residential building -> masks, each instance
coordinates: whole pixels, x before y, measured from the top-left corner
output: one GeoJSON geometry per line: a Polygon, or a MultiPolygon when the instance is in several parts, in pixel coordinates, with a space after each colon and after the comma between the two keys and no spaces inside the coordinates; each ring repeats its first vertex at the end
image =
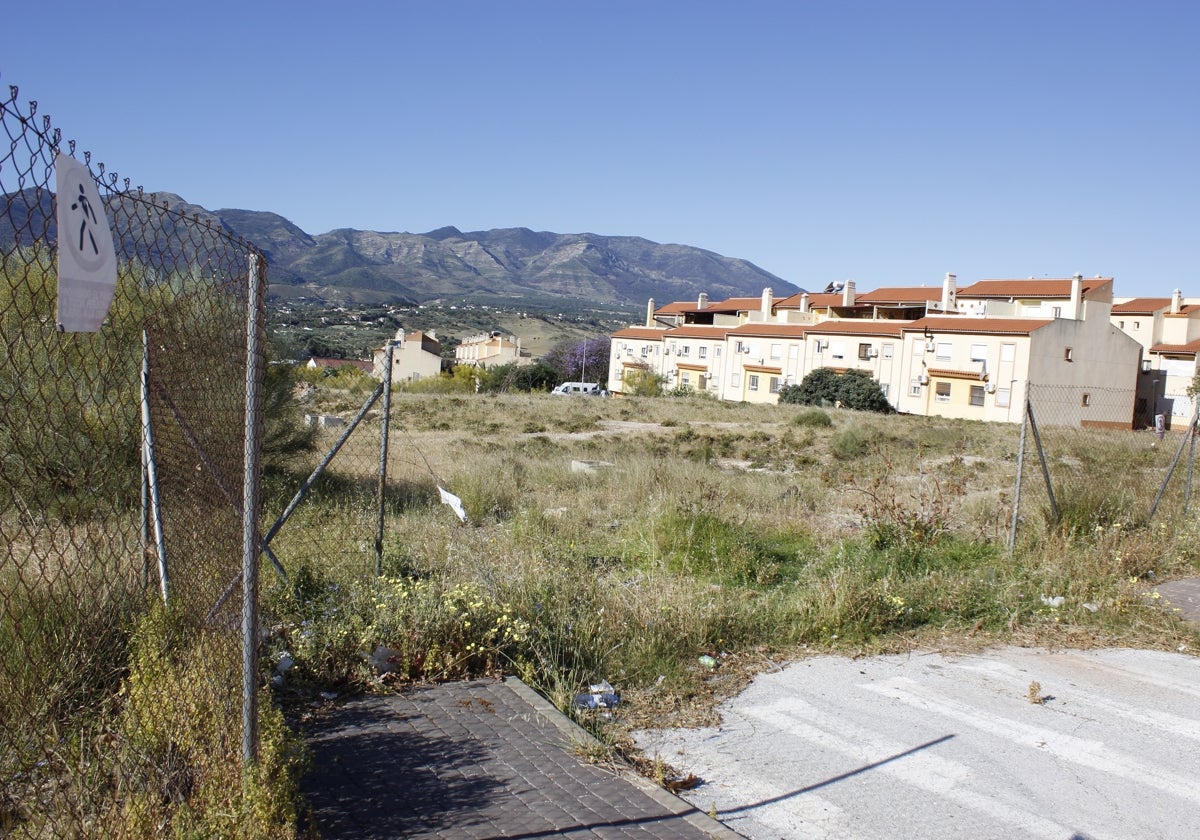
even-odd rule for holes
{"type": "Polygon", "coordinates": [[[1184,426],[1190,421],[1194,412],[1194,400],[1188,392],[1195,377],[1197,353],[1200,349],[1200,301],[1183,298],[1180,290],[1175,290],[1171,297],[1144,297],[1123,299],[1113,305],[1111,319],[1115,326],[1138,342],[1143,347],[1142,374],[1139,378],[1135,421],[1140,425],[1153,425],[1155,414],[1163,414],[1167,427],[1184,426]]]}
{"type": "Polygon", "coordinates": [[[512,336],[506,336],[498,330],[465,338],[455,349],[455,363],[485,368],[514,363],[527,362],[531,360],[530,354],[522,351],[519,338],[512,336]]]}
{"type": "MultiPolygon", "coordinates": [[[[441,345],[433,331],[426,333],[418,330],[409,332],[399,328],[394,340],[391,382],[414,382],[440,375],[442,366],[441,345]]],[[[386,347],[374,353],[373,375],[381,380],[386,372],[386,347]]]]}

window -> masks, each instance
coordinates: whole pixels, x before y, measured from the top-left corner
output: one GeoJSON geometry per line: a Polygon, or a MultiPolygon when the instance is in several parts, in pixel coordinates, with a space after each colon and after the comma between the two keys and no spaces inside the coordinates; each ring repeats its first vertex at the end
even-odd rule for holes
{"type": "Polygon", "coordinates": [[[1136,330],[1140,329],[1140,321],[1134,321],[1133,324],[1133,329],[1136,330]]]}
{"type": "Polygon", "coordinates": [[[688,357],[690,354],[690,345],[683,345],[681,348],[681,355],[684,357],[688,357]]]}
{"type": "Polygon", "coordinates": [[[669,345],[668,354],[674,354],[678,355],[678,346],[674,341],[669,345]]]}
{"type": "Polygon", "coordinates": [[[1061,310],[1062,312],[1061,306],[1053,306],[1052,309],[1052,317],[1056,319],[1061,318],[1061,310]]]}
{"type": "MultiPolygon", "coordinates": [[[[628,346],[626,349],[626,357],[632,357],[633,353],[632,352],[632,346],[628,346]]],[[[642,354],[645,355],[645,349],[643,346],[642,354]]]]}
{"type": "Polygon", "coordinates": [[[984,406],[984,386],[971,385],[970,388],[970,405],[975,406],[984,406]]]}
{"type": "Polygon", "coordinates": [[[923,340],[919,338],[914,340],[913,349],[913,357],[923,357],[925,348],[923,340]]]}
{"type": "Polygon", "coordinates": [[[1125,326],[1125,321],[1123,320],[1119,320],[1118,323],[1118,328],[1122,330],[1124,330],[1125,326]]]}
{"type": "Polygon", "coordinates": [[[648,346],[643,346],[641,349],[641,356],[646,358],[649,354],[649,350],[648,346]]]}
{"type": "Polygon", "coordinates": [[[748,387],[750,391],[757,391],[759,388],[759,376],[755,374],[751,374],[748,378],[748,387]]]}
{"type": "Polygon", "coordinates": [[[867,343],[860,343],[858,346],[858,359],[863,360],[868,360],[870,357],[871,344],[867,343]]]}
{"type": "Polygon", "coordinates": [[[1091,397],[1090,393],[1082,393],[1082,398],[1081,403],[1082,407],[1086,407],[1090,406],[1091,402],[1091,397]]]}
{"type": "Polygon", "coordinates": [[[782,345],[774,342],[770,347],[770,359],[778,359],[782,358],[782,345]]]}
{"type": "Polygon", "coordinates": [[[1073,349],[1070,347],[1064,347],[1064,361],[1069,362],[1073,362],[1073,349]]]}
{"type": "Polygon", "coordinates": [[[1151,369],[1151,359],[1143,359],[1142,362],[1142,366],[1141,368],[1143,372],[1149,372],[1151,369]]]}
{"type": "Polygon", "coordinates": [[[714,348],[714,357],[718,359],[721,355],[721,346],[720,348],[719,346],[714,348]]]}
{"type": "Polygon", "coordinates": [[[708,350],[707,346],[700,346],[698,349],[698,358],[702,359],[706,359],[708,350]]]}
{"type": "Polygon", "coordinates": [[[831,344],[831,350],[832,358],[836,360],[844,359],[846,350],[844,341],[838,341],[831,344]]]}
{"type": "Polygon", "coordinates": [[[946,361],[950,360],[952,356],[952,342],[937,342],[936,347],[936,359],[946,361]]]}
{"type": "Polygon", "coordinates": [[[985,361],[987,356],[987,344],[972,344],[970,357],[971,361],[985,361]]]}
{"type": "Polygon", "coordinates": [[[780,377],[769,377],[769,387],[770,393],[776,394],[779,393],[780,387],[780,377]]]}
{"type": "Polygon", "coordinates": [[[883,343],[882,357],[885,359],[889,359],[893,358],[894,346],[892,343],[883,343]]]}
{"type": "Polygon", "coordinates": [[[799,355],[799,346],[795,344],[791,344],[789,347],[789,358],[793,360],[798,359],[799,355]]]}
{"type": "Polygon", "coordinates": [[[885,383],[881,382],[879,385],[881,391],[886,398],[889,394],[889,383],[885,383]]]}
{"type": "Polygon", "coordinates": [[[935,388],[935,400],[938,402],[949,402],[951,394],[951,382],[937,382],[935,388]]]}
{"type": "Polygon", "coordinates": [[[731,373],[731,385],[734,389],[740,387],[741,372],[735,371],[731,373]]]}
{"type": "Polygon", "coordinates": [[[690,372],[684,371],[681,374],[681,386],[685,388],[690,387],[690,372]]]}
{"type": "Polygon", "coordinates": [[[1010,405],[1011,393],[1010,388],[997,388],[995,403],[997,407],[1007,407],[1010,405]]]}
{"type": "Polygon", "coordinates": [[[910,390],[909,392],[910,396],[920,396],[921,392],[921,383],[919,379],[915,378],[910,381],[910,390]]]}
{"type": "Polygon", "coordinates": [[[1015,362],[1015,351],[1016,345],[1013,343],[1006,343],[1001,345],[1000,358],[1001,362],[1015,362]]]}

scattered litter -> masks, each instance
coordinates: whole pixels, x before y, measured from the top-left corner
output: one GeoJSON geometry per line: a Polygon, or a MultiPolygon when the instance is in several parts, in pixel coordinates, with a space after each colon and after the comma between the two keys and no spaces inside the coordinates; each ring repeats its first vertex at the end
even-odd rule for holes
{"type": "Polygon", "coordinates": [[[1090,612],[1094,613],[1098,611],[1099,605],[1095,603],[1091,602],[1086,602],[1081,605],[1090,612]]]}
{"type": "Polygon", "coordinates": [[[318,694],[321,698],[327,701],[331,701],[335,699],[339,696],[337,692],[327,691],[323,691],[318,694]]]}
{"type": "Polygon", "coordinates": [[[438,489],[441,502],[451,507],[460,520],[465,523],[467,519],[466,513],[461,499],[457,496],[438,485],[438,489]]]}
{"type": "Polygon", "coordinates": [[[293,658],[288,652],[284,651],[280,656],[275,669],[277,673],[281,675],[285,674],[293,668],[295,663],[293,658]]]}
{"type": "Polygon", "coordinates": [[[589,692],[577,694],[574,699],[574,706],[579,709],[596,710],[610,710],[617,707],[620,703],[619,695],[611,684],[606,679],[600,682],[589,686],[589,692]]]}
{"type": "Polygon", "coordinates": [[[592,474],[614,466],[614,463],[600,460],[573,460],[571,463],[571,472],[575,473],[592,474]]]}
{"type": "Polygon", "coordinates": [[[1039,598],[1044,605],[1054,608],[1060,607],[1064,604],[1065,600],[1063,596],[1058,596],[1048,597],[1043,595],[1039,598]]]}
{"type": "Polygon", "coordinates": [[[398,670],[397,663],[403,652],[381,645],[375,648],[367,659],[369,663],[376,673],[380,675],[394,673],[398,670]]]}
{"type": "Polygon", "coordinates": [[[703,666],[709,669],[715,668],[717,663],[715,658],[707,654],[698,657],[698,662],[703,666]]]}

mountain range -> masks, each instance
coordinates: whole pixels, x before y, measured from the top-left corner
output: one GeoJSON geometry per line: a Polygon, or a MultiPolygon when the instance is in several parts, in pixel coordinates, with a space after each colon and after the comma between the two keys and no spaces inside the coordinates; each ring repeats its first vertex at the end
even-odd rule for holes
{"type": "MultiPolygon", "coordinates": [[[[169,193],[155,193],[154,201],[223,228],[254,244],[267,256],[271,296],[282,298],[304,297],[333,302],[418,304],[441,299],[466,299],[489,302],[581,299],[601,304],[644,305],[650,297],[660,303],[694,299],[703,291],[713,300],[737,296],[756,296],[769,286],[778,297],[798,292],[799,288],[749,262],[688,245],[660,244],[636,236],[606,236],[589,233],[565,234],[514,228],[467,232],[449,226],[421,234],[340,229],[312,236],[277,213],[234,209],[208,210],[169,193]]],[[[46,192],[33,196],[6,196],[0,220],[9,219],[19,206],[23,213],[47,214],[53,230],[52,202],[46,192]]],[[[144,249],[147,238],[145,229],[120,234],[144,249]]],[[[123,213],[119,217],[138,223],[142,213],[123,213]]],[[[12,236],[12,228],[0,231],[0,243],[12,236]]]]}

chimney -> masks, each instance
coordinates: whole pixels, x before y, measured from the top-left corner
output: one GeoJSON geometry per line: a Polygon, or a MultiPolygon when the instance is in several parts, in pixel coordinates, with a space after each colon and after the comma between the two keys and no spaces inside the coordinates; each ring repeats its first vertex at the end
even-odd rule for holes
{"type": "Polygon", "coordinates": [[[645,326],[650,327],[655,326],[654,312],[655,310],[655,301],[651,297],[648,301],[646,315],[645,326]]]}
{"type": "Polygon", "coordinates": [[[697,308],[702,310],[708,308],[708,295],[703,292],[699,294],[697,304],[697,308]]]}
{"type": "Polygon", "coordinates": [[[1182,297],[1180,289],[1175,289],[1172,296],[1170,310],[1170,314],[1179,314],[1182,307],[1182,297]]]}
{"type": "Polygon", "coordinates": [[[803,292],[800,299],[800,313],[808,313],[810,308],[810,301],[808,292],[803,292]]]}
{"type": "Polygon", "coordinates": [[[843,300],[842,305],[846,307],[853,306],[855,303],[856,296],[855,281],[851,280],[847,280],[843,288],[843,300]]]}
{"type": "Polygon", "coordinates": [[[1072,280],[1071,291],[1071,302],[1072,317],[1076,320],[1083,320],[1082,303],[1082,274],[1077,272],[1072,280]]]}
{"type": "Polygon", "coordinates": [[[761,310],[764,320],[769,320],[773,306],[773,290],[769,287],[764,289],[762,293],[761,310]]]}
{"type": "Polygon", "coordinates": [[[952,273],[946,273],[944,278],[941,301],[941,310],[944,312],[950,312],[956,310],[956,275],[952,273]]]}

